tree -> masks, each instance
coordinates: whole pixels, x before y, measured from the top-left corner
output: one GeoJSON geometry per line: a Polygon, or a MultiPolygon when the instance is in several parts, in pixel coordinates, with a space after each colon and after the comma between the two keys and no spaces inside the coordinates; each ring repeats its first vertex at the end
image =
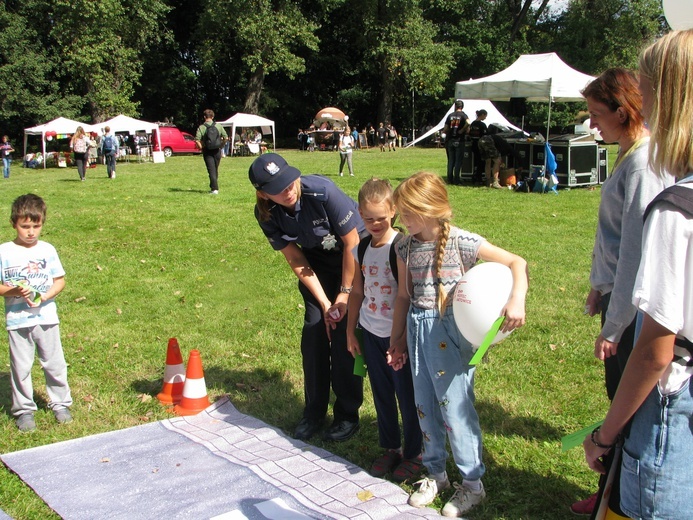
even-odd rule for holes
{"type": "Polygon", "coordinates": [[[305,17],[297,4],[291,1],[251,0],[232,0],[221,3],[210,1],[206,3],[198,24],[196,49],[199,54],[201,70],[209,74],[214,74],[230,68],[238,70],[245,86],[244,112],[258,114],[266,76],[276,73],[283,73],[291,80],[305,71],[305,61],[297,52],[303,48],[318,50],[318,38],[314,35],[319,25],[305,17]]]}
{"type": "Polygon", "coordinates": [[[82,95],[93,122],[98,122],[121,113],[137,116],[138,104],[134,97],[134,89],[140,80],[142,68],[142,54],[147,51],[151,43],[159,41],[167,36],[162,24],[169,9],[161,0],[68,0],[53,0],[49,36],[61,54],[61,72],[64,78],[72,78],[67,84],[73,93],[82,95]]]}

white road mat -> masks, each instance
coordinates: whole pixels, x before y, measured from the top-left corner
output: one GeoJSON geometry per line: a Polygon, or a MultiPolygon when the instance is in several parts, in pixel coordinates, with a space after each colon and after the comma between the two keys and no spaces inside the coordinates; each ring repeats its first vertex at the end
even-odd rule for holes
{"type": "Polygon", "coordinates": [[[416,509],[407,505],[407,493],[392,483],[372,477],[362,469],[326,451],[287,437],[280,431],[252,417],[240,413],[227,398],[222,398],[198,415],[173,419],[1,455],[0,459],[42,498],[55,511],[64,519],[143,519],[158,518],[232,520],[353,519],[440,518],[433,509],[416,509]]]}

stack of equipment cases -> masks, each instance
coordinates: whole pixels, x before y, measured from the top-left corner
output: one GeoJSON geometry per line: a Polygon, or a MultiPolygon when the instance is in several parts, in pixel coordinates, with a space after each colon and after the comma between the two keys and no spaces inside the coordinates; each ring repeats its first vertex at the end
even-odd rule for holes
{"type": "Polygon", "coordinates": [[[460,177],[462,181],[471,182],[473,176],[474,168],[474,159],[471,145],[471,141],[467,140],[459,144],[464,145],[464,153],[460,173],[460,177]]]}
{"type": "Polygon", "coordinates": [[[595,185],[599,183],[599,154],[598,145],[591,134],[565,134],[567,135],[554,136],[548,139],[556,159],[557,165],[556,173],[559,181],[559,187],[574,187],[595,185]]]}

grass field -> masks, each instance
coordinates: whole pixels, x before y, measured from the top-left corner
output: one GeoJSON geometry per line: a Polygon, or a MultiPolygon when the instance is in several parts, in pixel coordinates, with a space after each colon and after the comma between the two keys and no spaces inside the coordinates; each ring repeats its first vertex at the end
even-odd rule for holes
{"type": "MultiPolygon", "coordinates": [[[[10,179],[1,181],[0,208],[8,220],[11,201],[29,191],[45,197],[49,212],[42,238],[56,246],[67,273],[67,287],[58,298],[62,337],[74,400],[72,424],[59,426],[47,410],[43,376],[37,361],[33,375],[39,408],[36,433],[20,434],[10,414],[9,363],[6,334],[0,337],[0,452],[5,453],[164,419],[171,415],[154,397],[161,389],[168,337],[178,337],[185,360],[190,349],[200,349],[210,400],[227,393],[237,408],[289,433],[301,416],[303,399],[299,341],[303,310],[295,279],[281,255],[271,250],[253,217],[254,191],[246,176],[252,157],[223,158],[220,169],[220,196],[209,196],[207,175],[201,157],[174,157],[161,164],[118,163],[117,179],[107,180],[104,166],[88,170],[86,182],[80,182],[75,168],[31,170],[14,163],[10,179]]],[[[561,453],[560,437],[602,418],[607,405],[601,365],[591,354],[599,323],[583,315],[600,189],[561,190],[558,195],[526,194],[472,187],[451,187],[449,191],[455,215],[454,224],[485,236],[490,242],[527,258],[530,271],[527,324],[490,352],[489,361],[478,368],[476,382],[477,406],[484,434],[487,501],[469,519],[555,519],[569,516],[568,506],[593,492],[598,478],[585,465],[581,448],[561,453]]],[[[327,174],[354,198],[362,182],[372,176],[389,178],[393,184],[422,169],[445,175],[445,153],[439,149],[406,149],[395,152],[357,151],[354,157],[355,177],[337,177],[339,155],[328,152],[282,152],[289,162],[304,172],[327,174]]],[[[40,519],[56,517],[30,489],[5,468],[0,466],[0,508],[16,519],[40,519]]],[[[379,452],[374,410],[368,384],[360,434],[345,443],[325,447],[367,469],[379,452]]],[[[14,231],[5,219],[0,241],[13,240],[14,231]]],[[[459,477],[453,463],[448,461],[451,478],[459,477]]]]}

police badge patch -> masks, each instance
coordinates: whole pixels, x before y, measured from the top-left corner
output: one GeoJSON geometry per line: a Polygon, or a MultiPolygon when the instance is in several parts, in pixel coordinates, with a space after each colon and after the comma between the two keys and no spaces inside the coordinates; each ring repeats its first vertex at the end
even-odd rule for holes
{"type": "Polygon", "coordinates": [[[331,250],[335,248],[337,241],[334,235],[330,234],[328,234],[323,238],[322,243],[322,245],[323,249],[327,250],[331,250]]]}
{"type": "Polygon", "coordinates": [[[271,175],[274,175],[278,173],[280,169],[276,164],[275,162],[270,162],[265,166],[265,170],[271,175]]]}

